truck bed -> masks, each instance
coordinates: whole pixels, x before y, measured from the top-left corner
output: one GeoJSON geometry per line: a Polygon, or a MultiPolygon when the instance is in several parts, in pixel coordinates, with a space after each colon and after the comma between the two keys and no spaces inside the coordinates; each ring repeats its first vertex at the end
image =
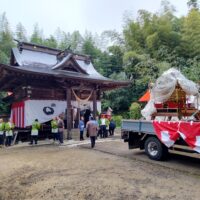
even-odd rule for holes
{"type": "Polygon", "coordinates": [[[154,129],[153,126],[152,121],[140,120],[122,120],[122,124],[121,128],[124,133],[126,131],[131,132],[146,133],[148,134],[155,135],[154,129]]]}

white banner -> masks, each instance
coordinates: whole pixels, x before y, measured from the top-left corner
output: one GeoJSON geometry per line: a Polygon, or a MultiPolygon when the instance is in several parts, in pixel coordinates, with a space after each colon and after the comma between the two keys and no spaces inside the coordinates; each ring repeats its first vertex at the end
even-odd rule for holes
{"type": "MultiPolygon", "coordinates": [[[[33,121],[36,119],[38,119],[40,123],[43,123],[51,120],[55,117],[61,115],[59,114],[65,113],[65,111],[67,107],[67,103],[66,101],[52,100],[27,100],[26,102],[25,100],[24,117],[25,127],[28,126],[32,125],[33,121]]],[[[93,110],[93,102],[91,102],[91,101],[86,104],[82,105],[78,105],[78,102],[74,101],[72,101],[71,104],[72,104],[72,108],[74,108],[73,116],[75,120],[75,118],[77,111],[76,107],[77,109],[78,107],[82,110],[86,109],[90,109],[93,110]]],[[[97,109],[100,113],[101,111],[101,103],[99,100],[97,103],[97,109]]]]}
{"type": "Polygon", "coordinates": [[[36,119],[38,119],[40,123],[43,123],[51,120],[55,117],[60,115],[60,114],[65,112],[66,106],[66,101],[50,100],[29,100],[25,101],[25,126],[28,126],[32,125],[33,121],[36,119]]]}

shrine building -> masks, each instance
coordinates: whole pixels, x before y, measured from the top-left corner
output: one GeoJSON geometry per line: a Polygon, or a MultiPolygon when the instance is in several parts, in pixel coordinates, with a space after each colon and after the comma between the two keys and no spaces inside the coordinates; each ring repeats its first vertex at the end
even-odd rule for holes
{"type": "Polygon", "coordinates": [[[96,71],[89,56],[76,54],[69,50],[64,51],[30,43],[16,41],[18,42],[17,47],[11,49],[10,65],[0,64],[0,91],[9,91],[11,95],[8,98],[11,105],[11,117],[16,126],[16,127],[23,128],[30,126],[34,119],[38,118],[41,123],[44,123],[50,120],[57,115],[61,114],[62,112],[66,114],[67,130],[70,131],[74,126],[74,122],[79,120],[81,111],[88,109],[92,111],[94,118],[98,112],[101,113],[101,100],[102,92],[128,86],[130,82],[122,81],[112,80],[103,76],[96,71]]]}

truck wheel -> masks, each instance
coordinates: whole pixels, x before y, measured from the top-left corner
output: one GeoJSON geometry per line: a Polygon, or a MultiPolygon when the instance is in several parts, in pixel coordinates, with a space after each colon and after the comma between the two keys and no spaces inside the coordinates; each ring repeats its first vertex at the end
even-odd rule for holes
{"type": "Polygon", "coordinates": [[[168,148],[161,143],[157,138],[153,137],[149,137],[145,142],[145,151],[149,158],[153,160],[157,160],[157,161],[166,159],[168,154],[168,148]]]}

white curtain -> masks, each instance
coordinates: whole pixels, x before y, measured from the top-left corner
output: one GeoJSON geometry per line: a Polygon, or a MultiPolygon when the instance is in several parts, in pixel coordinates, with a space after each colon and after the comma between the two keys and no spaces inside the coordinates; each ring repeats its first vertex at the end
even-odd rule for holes
{"type": "Polygon", "coordinates": [[[38,119],[40,123],[43,123],[48,121],[61,114],[65,112],[67,104],[66,101],[50,100],[28,100],[26,101],[25,102],[25,126],[30,126],[36,118],[37,119],[38,119]]]}

